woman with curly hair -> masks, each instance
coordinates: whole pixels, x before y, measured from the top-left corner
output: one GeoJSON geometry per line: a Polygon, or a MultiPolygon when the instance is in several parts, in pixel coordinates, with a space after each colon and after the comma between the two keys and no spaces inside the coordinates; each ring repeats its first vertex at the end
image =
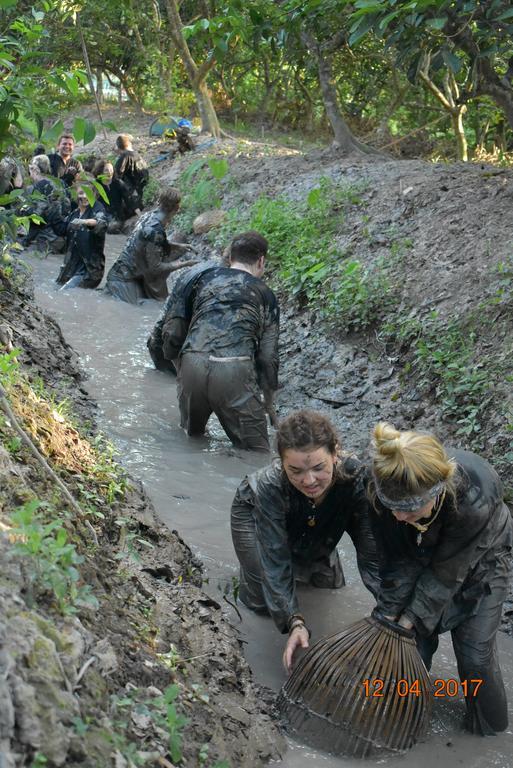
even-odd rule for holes
{"type": "Polygon", "coordinates": [[[306,583],[318,588],[340,588],[346,583],[336,546],[345,532],[349,534],[356,548],[359,571],[365,584],[373,593],[377,586],[377,564],[374,542],[371,532],[362,466],[358,460],[342,452],[333,425],[323,414],[312,411],[299,411],[285,418],[278,428],[277,447],[280,458],[268,466],[246,477],[237,490],[231,509],[232,538],[240,566],[240,599],[249,608],[257,612],[270,614],[279,630],[290,635],[283,656],[284,666],[290,671],[295,651],[300,647],[308,648],[310,633],[300,612],[295,583],[306,583]]]}

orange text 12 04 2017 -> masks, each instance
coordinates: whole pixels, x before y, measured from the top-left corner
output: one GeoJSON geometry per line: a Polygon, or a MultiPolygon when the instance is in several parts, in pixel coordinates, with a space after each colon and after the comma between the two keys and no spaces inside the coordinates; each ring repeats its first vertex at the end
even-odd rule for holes
{"type": "MultiPolygon", "coordinates": [[[[379,678],[362,680],[366,697],[382,698],[392,688],[399,697],[403,697],[411,695],[418,696],[429,692],[422,689],[419,680],[410,680],[402,679],[389,681],[385,681],[379,678]]],[[[475,697],[483,682],[483,679],[470,679],[460,681],[452,678],[450,679],[435,679],[433,683],[433,694],[435,698],[446,697],[456,697],[459,695],[466,697],[475,697]]]]}

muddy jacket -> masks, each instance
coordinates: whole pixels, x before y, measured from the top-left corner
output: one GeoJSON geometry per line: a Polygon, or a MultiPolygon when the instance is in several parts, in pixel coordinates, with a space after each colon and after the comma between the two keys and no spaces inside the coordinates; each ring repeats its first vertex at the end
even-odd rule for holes
{"type": "Polygon", "coordinates": [[[68,218],[67,232],[68,244],[66,257],[56,282],[64,284],[73,277],[80,274],[84,275],[81,287],[93,288],[99,285],[103,277],[105,262],[104,249],[107,226],[107,219],[105,211],[101,203],[97,200],[93,207],[88,206],[82,216],[78,208],[71,212],[68,218]],[[70,224],[80,219],[94,219],[98,222],[94,228],[84,227],[75,228],[70,224]]]}
{"type": "Polygon", "coordinates": [[[456,449],[452,454],[458,464],[456,503],[447,495],[437,517],[422,536],[414,526],[396,520],[387,508],[372,510],[371,519],[382,561],[381,570],[381,586],[378,597],[378,606],[384,614],[398,616],[404,613],[414,624],[418,632],[423,635],[450,630],[457,626],[468,616],[474,615],[483,596],[489,592],[497,558],[510,557],[512,541],[512,525],[510,512],[503,501],[502,485],[496,473],[488,463],[477,455],[456,449]]]}
{"type": "Polygon", "coordinates": [[[115,177],[126,183],[136,194],[135,207],[142,207],[142,196],[144,188],[148,182],[149,177],[149,173],[147,164],[141,156],[136,152],[132,150],[126,150],[121,153],[116,162],[114,169],[115,177]]]}
{"type": "MultiPolygon", "coordinates": [[[[146,298],[152,298],[162,301],[168,297],[167,278],[171,270],[169,263],[172,259],[170,246],[167,239],[163,223],[166,215],[158,209],[142,215],[126,243],[123,251],[109,272],[107,280],[107,288],[116,296],[115,281],[128,283],[135,281],[141,284],[146,298]]],[[[141,292],[137,290],[134,293],[133,303],[137,302],[141,292]]],[[[123,293],[128,295],[125,286],[123,293]]]]}
{"type": "Polygon", "coordinates": [[[267,608],[281,632],[286,631],[290,616],[299,612],[293,572],[293,561],[301,565],[320,559],[332,553],[345,531],[349,534],[356,549],[358,566],[362,579],[369,590],[375,594],[378,586],[378,563],[375,544],[371,528],[361,465],[354,458],[346,458],[338,471],[335,483],[320,506],[315,508],[315,526],[309,524],[313,509],[309,500],[289,482],[279,460],[247,477],[238,489],[240,499],[252,505],[255,519],[257,546],[262,566],[263,589],[267,608]]]}
{"type": "Polygon", "coordinates": [[[109,218],[122,222],[134,215],[137,204],[134,208],[134,199],[133,194],[129,187],[120,179],[113,178],[109,185],[100,183],[109,201],[108,203],[102,200],[104,207],[109,218]]]}
{"type": "Polygon", "coordinates": [[[25,240],[28,245],[38,234],[45,226],[49,226],[56,235],[63,237],[66,233],[67,221],[70,211],[70,201],[61,183],[52,179],[45,178],[28,187],[23,197],[27,199],[20,211],[22,215],[36,214],[45,220],[45,224],[39,225],[31,222],[28,234],[25,240]]]}
{"type": "Polygon", "coordinates": [[[196,281],[204,271],[219,266],[218,261],[210,260],[200,263],[179,273],[178,277],[159,317],[147,341],[147,346],[155,367],[159,370],[176,373],[176,368],[172,361],[165,358],[163,347],[163,328],[166,322],[174,318],[181,318],[185,320],[187,314],[184,299],[184,294],[189,291],[192,283],[196,281]]]}
{"type": "Polygon", "coordinates": [[[79,160],[72,158],[66,164],[59,153],[50,153],[48,156],[50,162],[51,172],[54,177],[61,179],[64,184],[68,187],[72,185],[78,175],[83,172],[83,167],[79,160]]]}
{"type": "Polygon", "coordinates": [[[202,272],[197,280],[187,283],[176,313],[164,323],[163,330],[164,353],[167,359],[175,359],[181,354],[192,352],[207,353],[220,357],[248,357],[254,360],[259,384],[263,390],[276,391],[278,384],[278,363],[279,307],[274,293],[263,281],[242,270],[219,266],[202,272]]]}

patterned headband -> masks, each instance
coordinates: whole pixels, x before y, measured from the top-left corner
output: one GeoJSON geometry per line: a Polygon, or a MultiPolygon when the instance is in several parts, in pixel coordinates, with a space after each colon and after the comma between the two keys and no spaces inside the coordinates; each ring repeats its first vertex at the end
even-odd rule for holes
{"type": "Polygon", "coordinates": [[[376,495],[380,502],[388,509],[405,512],[411,511],[412,512],[416,511],[441,494],[445,489],[445,482],[441,481],[420,495],[405,497],[398,499],[392,499],[385,494],[379,484],[374,474],[373,475],[375,486],[376,495]]]}

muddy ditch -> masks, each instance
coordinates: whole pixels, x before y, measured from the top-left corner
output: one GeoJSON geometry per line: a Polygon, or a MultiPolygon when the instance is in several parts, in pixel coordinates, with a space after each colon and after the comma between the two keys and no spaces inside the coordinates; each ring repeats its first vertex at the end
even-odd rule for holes
{"type": "Polygon", "coordinates": [[[220,604],[202,591],[202,566],[179,535],[159,522],[140,484],[126,475],[112,460],[107,446],[95,433],[95,407],[82,388],[82,375],[76,355],[64,340],[57,324],[35,306],[31,288],[23,277],[17,276],[18,287],[4,278],[0,287],[0,315],[13,330],[21,369],[3,377],[12,411],[62,479],[84,512],[82,517],[72,511],[46,471],[20,441],[12,420],[3,413],[0,422],[0,727],[0,764],[5,768],[28,766],[169,766],[177,762],[186,766],[258,766],[281,754],[285,744],[268,714],[273,702],[267,692],[255,686],[235,630],[224,617],[220,604]],[[57,520],[58,528],[47,528],[51,520],[57,520]],[[43,503],[37,510],[32,505],[36,499],[43,503]]]}

